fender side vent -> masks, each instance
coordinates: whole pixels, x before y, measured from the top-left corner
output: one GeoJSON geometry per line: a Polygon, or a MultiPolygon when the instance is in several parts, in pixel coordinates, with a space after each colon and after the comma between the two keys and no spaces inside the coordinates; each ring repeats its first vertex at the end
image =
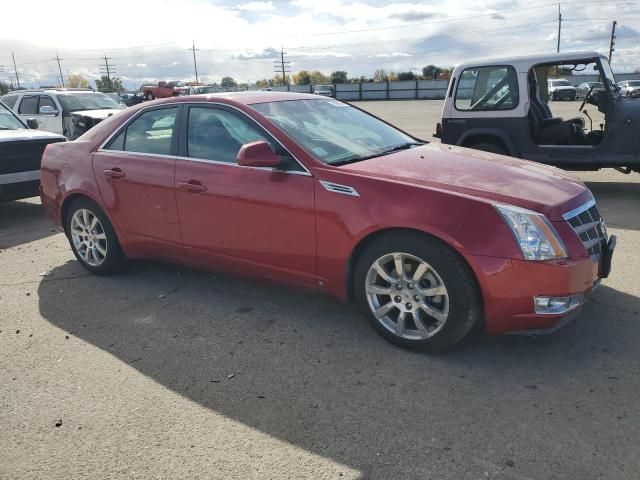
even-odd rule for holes
{"type": "Polygon", "coordinates": [[[320,181],[321,184],[327,191],[346,195],[359,197],[359,193],[352,187],[348,186],[325,181],[320,181]]]}

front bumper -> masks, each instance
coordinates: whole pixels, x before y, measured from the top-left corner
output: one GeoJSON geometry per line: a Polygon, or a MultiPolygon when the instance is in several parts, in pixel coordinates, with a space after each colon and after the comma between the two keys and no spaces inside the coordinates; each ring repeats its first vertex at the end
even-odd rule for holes
{"type": "Polygon", "coordinates": [[[490,334],[513,333],[546,333],[556,330],[567,322],[567,317],[573,318],[592,294],[593,289],[598,285],[601,278],[605,278],[609,274],[616,237],[612,236],[607,247],[599,259],[586,258],[578,260],[569,259],[537,262],[470,255],[465,256],[475,273],[483,296],[485,319],[485,330],[490,334]],[[582,301],[561,313],[536,313],[534,299],[541,296],[555,297],[580,296],[582,301]]]}

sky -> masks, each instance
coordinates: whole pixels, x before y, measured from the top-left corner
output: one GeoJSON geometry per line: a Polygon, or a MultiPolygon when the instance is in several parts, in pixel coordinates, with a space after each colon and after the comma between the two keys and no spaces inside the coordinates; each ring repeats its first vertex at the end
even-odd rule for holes
{"type": "MultiPolygon", "coordinates": [[[[478,57],[519,55],[556,52],[559,4],[536,0],[445,0],[417,2],[369,0],[289,0],[285,1],[177,0],[112,0],[108,2],[29,0],[28,10],[39,14],[29,16],[29,28],[21,21],[4,22],[0,31],[0,81],[15,79],[12,51],[22,85],[31,87],[59,83],[58,54],[63,75],[80,74],[93,81],[102,74],[105,54],[126,88],[137,88],[143,83],[160,80],[195,81],[192,46],[195,42],[199,77],[204,83],[218,82],[225,75],[242,82],[252,82],[275,75],[274,61],[280,59],[280,49],[284,48],[292,73],[305,69],[317,69],[327,74],[337,70],[345,70],[350,77],[371,76],[376,69],[419,72],[427,63],[448,66],[478,57]]],[[[618,20],[616,46],[612,61],[613,72],[628,72],[640,67],[640,0],[600,1],[587,0],[561,2],[562,24],[561,51],[594,50],[608,54],[612,20],[618,20]]],[[[11,10],[21,11],[16,2],[9,2],[10,7],[0,7],[3,16],[12,17],[11,10]]]]}

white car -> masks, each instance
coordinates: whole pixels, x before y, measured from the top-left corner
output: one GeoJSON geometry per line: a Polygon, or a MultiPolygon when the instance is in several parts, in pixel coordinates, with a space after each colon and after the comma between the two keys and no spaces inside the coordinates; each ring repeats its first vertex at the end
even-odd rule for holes
{"type": "Polygon", "coordinates": [[[621,94],[627,97],[640,97],[640,80],[625,80],[618,83],[621,88],[621,94]]]}
{"type": "Polygon", "coordinates": [[[548,85],[548,90],[551,100],[559,100],[563,99],[568,100],[576,100],[577,96],[577,91],[576,87],[571,84],[568,80],[562,79],[550,79],[547,81],[548,85]]]}
{"type": "Polygon", "coordinates": [[[124,107],[105,94],[86,89],[40,89],[15,91],[4,96],[0,99],[23,119],[32,118],[37,119],[40,129],[54,133],[60,134],[71,140],[77,138],[96,124],[110,116],[121,111],[124,107]]]}

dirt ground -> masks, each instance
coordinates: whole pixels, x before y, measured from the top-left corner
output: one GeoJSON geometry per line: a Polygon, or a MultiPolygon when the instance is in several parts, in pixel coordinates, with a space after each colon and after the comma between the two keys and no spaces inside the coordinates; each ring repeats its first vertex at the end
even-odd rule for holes
{"type": "MultiPolygon", "coordinates": [[[[193,479],[339,478],[366,479],[637,479],[640,468],[640,412],[640,275],[640,175],[603,171],[577,175],[593,190],[611,232],[619,239],[611,277],[605,280],[577,319],[555,334],[543,337],[474,335],[446,355],[415,354],[391,346],[372,331],[353,306],[289,287],[149,262],[134,262],[126,272],[112,277],[91,276],[75,261],[65,238],[43,217],[38,199],[0,204],[0,479],[150,478],[193,479]]],[[[440,101],[367,102],[360,105],[420,137],[430,137],[440,113],[440,101]]],[[[568,117],[575,102],[560,104],[568,117]]]]}

